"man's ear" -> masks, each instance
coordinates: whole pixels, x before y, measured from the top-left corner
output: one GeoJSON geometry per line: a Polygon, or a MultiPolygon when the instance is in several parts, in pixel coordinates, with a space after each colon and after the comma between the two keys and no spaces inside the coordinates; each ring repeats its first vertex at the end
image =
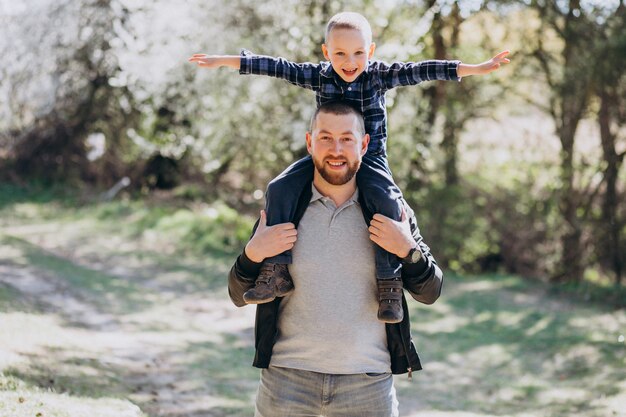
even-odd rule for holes
{"type": "Polygon", "coordinates": [[[362,143],[361,156],[363,156],[366,154],[368,147],[370,139],[370,138],[369,134],[365,134],[363,138],[362,139],[362,143]]]}
{"type": "Polygon", "coordinates": [[[370,46],[368,55],[368,59],[371,59],[373,56],[374,52],[376,48],[376,45],[373,41],[370,46]]]}
{"type": "Polygon", "coordinates": [[[310,132],[307,132],[306,135],[306,142],[307,152],[312,155],[311,147],[312,141],[312,136],[310,132]]]}
{"type": "Polygon", "coordinates": [[[321,47],[322,49],[323,54],[325,58],[325,59],[330,60],[330,55],[329,57],[327,46],[324,44],[323,43],[321,47]]]}

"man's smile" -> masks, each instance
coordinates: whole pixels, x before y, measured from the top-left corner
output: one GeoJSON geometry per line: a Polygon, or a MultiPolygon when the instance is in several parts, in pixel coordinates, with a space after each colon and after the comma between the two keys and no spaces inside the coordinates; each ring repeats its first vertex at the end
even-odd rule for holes
{"type": "Polygon", "coordinates": [[[331,169],[336,169],[341,168],[347,164],[347,161],[330,161],[326,160],[327,164],[330,165],[331,169]]]}

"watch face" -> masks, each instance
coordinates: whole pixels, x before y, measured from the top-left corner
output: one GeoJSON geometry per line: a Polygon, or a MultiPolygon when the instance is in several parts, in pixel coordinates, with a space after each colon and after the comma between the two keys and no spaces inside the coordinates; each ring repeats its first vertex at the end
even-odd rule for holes
{"type": "Polygon", "coordinates": [[[416,249],[413,249],[411,254],[410,255],[410,259],[411,263],[416,263],[420,260],[422,256],[421,252],[418,248],[414,248],[416,249]]]}
{"type": "Polygon", "coordinates": [[[420,249],[416,247],[417,248],[412,248],[406,258],[404,258],[404,262],[409,263],[416,263],[421,259],[422,255],[420,249]]]}

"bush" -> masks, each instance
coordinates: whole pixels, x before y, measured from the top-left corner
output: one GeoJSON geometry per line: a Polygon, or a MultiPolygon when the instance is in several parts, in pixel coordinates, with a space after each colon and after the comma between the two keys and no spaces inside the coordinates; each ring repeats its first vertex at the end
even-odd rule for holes
{"type": "Polygon", "coordinates": [[[460,273],[507,272],[530,276],[547,276],[553,271],[558,260],[558,214],[555,199],[549,194],[538,196],[533,194],[531,184],[520,182],[505,188],[484,181],[465,178],[459,186],[434,185],[406,195],[415,210],[422,234],[440,265],[449,270],[460,273]]]}
{"type": "Polygon", "coordinates": [[[196,252],[218,251],[229,252],[240,251],[249,239],[253,224],[253,220],[249,217],[240,215],[237,211],[222,204],[218,204],[206,208],[200,212],[193,211],[189,209],[179,209],[171,214],[163,217],[155,224],[154,229],[179,237],[179,247],[196,252]]]}

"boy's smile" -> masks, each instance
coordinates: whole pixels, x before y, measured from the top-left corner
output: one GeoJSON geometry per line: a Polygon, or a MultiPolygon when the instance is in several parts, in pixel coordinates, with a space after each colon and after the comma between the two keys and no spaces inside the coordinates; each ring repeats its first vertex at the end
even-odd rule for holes
{"type": "Polygon", "coordinates": [[[335,28],[329,34],[326,44],[321,45],[325,58],[329,60],[336,73],[346,82],[353,82],[367,67],[368,61],[373,55],[375,48],[375,44],[370,42],[360,30],[344,28],[335,28]]]}

